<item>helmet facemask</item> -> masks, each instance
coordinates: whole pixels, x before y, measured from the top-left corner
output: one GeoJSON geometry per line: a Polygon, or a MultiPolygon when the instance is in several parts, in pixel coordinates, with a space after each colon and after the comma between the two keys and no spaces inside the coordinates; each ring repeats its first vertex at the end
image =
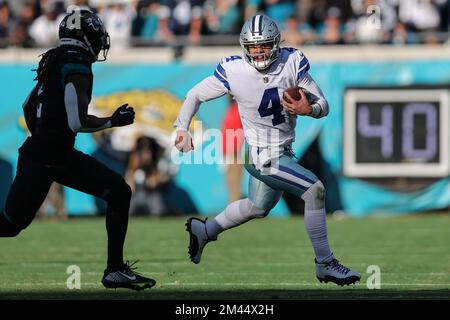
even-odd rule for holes
{"type": "Polygon", "coordinates": [[[105,30],[103,34],[95,41],[91,41],[91,43],[85,35],[85,43],[87,43],[90,49],[90,50],[94,57],[95,61],[101,62],[106,60],[110,47],[110,37],[109,35],[105,30]],[[102,58],[99,59],[99,55],[101,51],[102,53],[102,58]]]}
{"type": "Polygon", "coordinates": [[[84,41],[88,46],[91,52],[94,57],[95,61],[105,61],[110,48],[110,37],[108,33],[105,28],[103,23],[99,17],[94,15],[87,19],[88,27],[84,36],[84,41]],[[98,58],[100,53],[102,51],[102,58],[100,59],[98,58]]]}
{"type": "Polygon", "coordinates": [[[247,44],[242,45],[245,56],[247,61],[254,67],[258,70],[265,70],[278,58],[279,48],[278,44],[274,41],[269,41],[271,42],[267,42],[247,44]],[[270,45],[271,48],[267,51],[259,53],[250,53],[250,47],[255,46],[255,47],[261,45],[270,45]]]}
{"type": "Polygon", "coordinates": [[[105,35],[101,37],[102,49],[101,49],[103,52],[103,59],[96,61],[104,61],[108,58],[107,57],[110,47],[110,37],[107,31],[105,35]]]}

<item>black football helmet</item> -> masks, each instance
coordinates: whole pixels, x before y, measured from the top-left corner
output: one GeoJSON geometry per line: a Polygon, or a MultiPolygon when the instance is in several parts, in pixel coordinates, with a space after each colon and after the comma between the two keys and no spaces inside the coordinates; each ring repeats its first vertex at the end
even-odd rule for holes
{"type": "Polygon", "coordinates": [[[88,10],[83,9],[81,10],[75,10],[67,14],[60,23],[59,30],[59,35],[60,45],[73,45],[84,48],[86,50],[92,55],[94,61],[105,61],[110,47],[110,37],[98,15],[88,10]],[[103,58],[99,60],[100,51],[103,51],[103,58]]]}

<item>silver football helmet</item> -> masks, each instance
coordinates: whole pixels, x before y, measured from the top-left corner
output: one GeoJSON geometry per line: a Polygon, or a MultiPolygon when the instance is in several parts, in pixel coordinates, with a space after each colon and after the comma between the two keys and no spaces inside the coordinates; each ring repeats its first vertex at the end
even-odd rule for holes
{"type": "Polygon", "coordinates": [[[277,24],[270,18],[264,15],[255,15],[246,21],[243,26],[240,35],[240,44],[243,50],[246,61],[258,70],[263,70],[268,68],[278,57],[280,51],[279,47],[281,36],[277,24]],[[256,45],[258,44],[271,44],[272,48],[270,49],[269,54],[265,53],[250,54],[248,47],[251,45],[256,45]]]}

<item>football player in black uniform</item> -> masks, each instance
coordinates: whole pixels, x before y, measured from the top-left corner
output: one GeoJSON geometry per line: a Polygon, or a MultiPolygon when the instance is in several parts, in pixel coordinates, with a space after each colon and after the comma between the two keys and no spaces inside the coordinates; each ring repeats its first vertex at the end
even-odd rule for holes
{"type": "Polygon", "coordinates": [[[109,117],[101,118],[88,114],[88,105],[91,99],[93,80],[92,63],[105,60],[110,46],[109,37],[100,18],[95,14],[87,10],[75,10],[67,15],[62,21],[59,28],[59,46],[44,53],[37,68],[36,85],[32,90],[23,105],[26,122],[31,134],[20,148],[16,176],[9,192],[4,211],[0,213],[0,237],[13,237],[17,235],[31,223],[45,198],[53,181],[103,199],[107,201],[106,227],[108,236],[108,259],[102,282],[104,286],[110,288],[123,287],[138,290],[155,286],[155,281],[137,274],[128,262],[123,262],[123,247],[127,230],[131,189],[121,176],[96,160],[74,148],[75,138],[78,132],[93,132],[109,128],[129,125],[133,123],[135,115],[133,108],[125,104],[120,107],[109,117]]]}

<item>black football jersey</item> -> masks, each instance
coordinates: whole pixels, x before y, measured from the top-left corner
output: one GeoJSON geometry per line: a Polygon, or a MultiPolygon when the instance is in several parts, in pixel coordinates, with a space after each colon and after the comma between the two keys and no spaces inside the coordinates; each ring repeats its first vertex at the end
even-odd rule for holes
{"type": "Polygon", "coordinates": [[[62,47],[56,59],[49,68],[48,75],[42,83],[38,83],[35,129],[31,138],[26,141],[23,149],[29,150],[34,154],[39,154],[39,157],[46,155],[50,157],[55,157],[73,148],[75,141],[76,134],[69,128],[64,98],[66,81],[69,75],[80,74],[85,75],[90,83],[88,95],[90,102],[92,95],[92,88],[93,78],[91,57],[76,47],[69,47],[62,47]]]}

